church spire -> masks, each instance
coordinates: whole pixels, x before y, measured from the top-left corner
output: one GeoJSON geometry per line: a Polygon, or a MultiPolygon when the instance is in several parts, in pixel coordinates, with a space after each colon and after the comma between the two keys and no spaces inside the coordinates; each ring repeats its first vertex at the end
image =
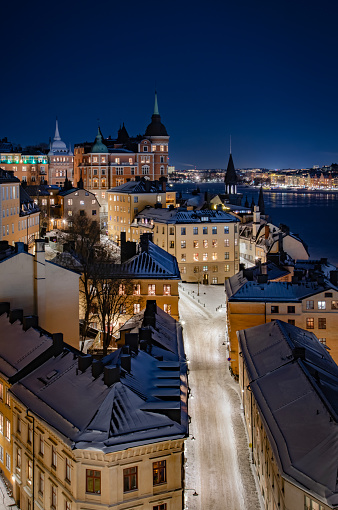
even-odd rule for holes
{"type": "Polygon", "coordinates": [[[60,141],[61,139],[60,134],[59,136],[58,120],[56,116],[56,125],[55,132],[54,141],[60,141]]]}
{"type": "Polygon", "coordinates": [[[154,110],[154,115],[159,115],[158,104],[157,96],[157,92],[155,89],[155,95],[154,110]]]}

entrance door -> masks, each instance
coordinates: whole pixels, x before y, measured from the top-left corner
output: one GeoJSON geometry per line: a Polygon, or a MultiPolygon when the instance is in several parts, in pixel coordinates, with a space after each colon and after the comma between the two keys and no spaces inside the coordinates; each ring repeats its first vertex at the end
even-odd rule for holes
{"type": "Polygon", "coordinates": [[[209,283],[208,278],[208,274],[206,273],[204,274],[203,275],[203,284],[208,285],[209,283]]]}

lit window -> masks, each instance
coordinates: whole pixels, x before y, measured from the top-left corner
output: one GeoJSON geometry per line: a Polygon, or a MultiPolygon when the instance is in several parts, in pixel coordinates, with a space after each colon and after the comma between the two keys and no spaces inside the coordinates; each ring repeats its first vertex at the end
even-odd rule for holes
{"type": "Polygon", "coordinates": [[[229,252],[225,252],[224,257],[225,260],[229,259],[229,252]]]}
{"type": "Polygon", "coordinates": [[[186,247],[186,241],[181,241],[181,249],[185,249],[186,247]]]}
{"type": "Polygon", "coordinates": [[[134,314],[140,313],[141,309],[141,307],[140,303],[135,303],[134,306],[134,314]]]}
{"type": "Polygon", "coordinates": [[[187,254],[183,253],[181,255],[181,259],[182,263],[184,261],[186,261],[186,255],[187,254]]]}
{"type": "Polygon", "coordinates": [[[57,452],[55,447],[53,445],[52,448],[52,462],[51,464],[54,469],[56,468],[57,464],[57,452]]]}
{"type": "Polygon", "coordinates": [[[152,145],[151,149],[153,153],[154,152],[156,151],[156,145],[152,145]]]}
{"type": "Polygon", "coordinates": [[[218,278],[217,277],[213,277],[212,280],[212,284],[218,284],[218,278]]]}
{"type": "Polygon", "coordinates": [[[199,241],[193,241],[193,247],[195,248],[199,248],[199,241]]]}
{"type": "Polygon", "coordinates": [[[278,314],[279,312],[279,306],[273,306],[275,305],[271,306],[271,313],[275,313],[278,314]]]}
{"type": "Polygon", "coordinates": [[[208,248],[208,240],[203,240],[203,246],[204,248],[208,248]]]}
{"type": "Polygon", "coordinates": [[[149,284],[148,287],[148,295],[156,295],[156,288],[155,284],[149,284]]]}
{"type": "Polygon", "coordinates": [[[194,261],[198,261],[199,259],[199,254],[198,253],[194,253],[193,258],[194,261]]]}
{"type": "Polygon", "coordinates": [[[213,261],[217,260],[217,254],[218,253],[214,252],[212,254],[212,260],[215,260],[213,261]]]}
{"type": "Polygon", "coordinates": [[[52,485],[51,488],[51,507],[52,509],[56,509],[57,507],[57,490],[56,486],[52,485]]]}
{"type": "Polygon", "coordinates": [[[306,321],[306,328],[309,329],[314,329],[314,318],[307,318],[306,321]]]}
{"type": "Polygon", "coordinates": [[[213,272],[218,272],[218,266],[216,265],[214,265],[212,269],[213,272]]]}
{"type": "Polygon", "coordinates": [[[326,338],[318,338],[319,342],[323,344],[324,345],[326,345],[326,338]]]}
{"type": "Polygon", "coordinates": [[[86,491],[87,493],[91,493],[100,494],[101,492],[101,471],[95,470],[86,469],[86,491]]]}
{"type": "Polygon", "coordinates": [[[208,253],[203,253],[203,261],[207,261],[208,259],[208,253]]]}
{"type": "Polygon", "coordinates": [[[123,470],[124,490],[124,492],[127,492],[138,489],[137,470],[137,466],[129,468],[123,470]]]}
{"type": "Polygon", "coordinates": [[[133,293],[133,295],[140,295],[140,284],[134,284],[133,293]]]}
{"type": "Polygon", "coordinates": [[[164,150],[164,145],[160,145],[160,151],[163,152],[164,150]]]}
{"type": "Polygon", "coordinates": [[[125,289],[126,289],[124,284],[120,284],[119,287],[119,294],[120,296],[125,295],[125,289]]]}
{"type": "Polygon", "coordinates": [[[164,285],[163,288],[163,295],[170,296],[171,294],[171,285],[164,285]]]}
{"type": "Polygon", "coordinates": [[[153,485],[158,485],[166,482],[166,462],[167,461],[163,460],[162,461],[158,461],[153,463],[153,485]]]}
{"type": "Polygon", "coordinates": [[[169,315],[171,315],[171,305],[169,304],[164,304],[164,312],[165,312],[169,315]]]}
{"type": "Polygon", "coordinates": [[[203,267],[203,272],[207,272],[208,271],[208,267],[209,266],[205,265],[203,267]]]}
{"type": "Polygon", "coordinates": [[[324,301],[318,301],[318,309],[321,310],[325,310],[326,308],[326,302],[324,301]]]}
{"type": "Polygon", "coordinates": [[[181,267],[180,272],[182,274],[186,274],[186,266],[182,266],[184,267],[181,267]]]}
{"type": "Polygon", "coordinates": [[[6,421],[6,431],[5,435],[6,439],[10,441],[11,437],[11,424],[9,420],[7,418],[6,421]]]}
{"type": "Polygon", "coordinates": [[[66,458],[66,466],[65,480],[70,483],[71,481],[71,464],[70,459],[66,458]]]}
{"type": "Polygon", "coordinates": [[[30,460],[28,460],[27,469],[27,482],[30,486],[32,484],[33,470],[32,461],[30,460]]]}
{"type": "Polygon", "coordinates": [[[73,201],[70,197],[70,199],[68,199],[68,205],[73,205],[73,201]]]}
{"type": "Polygon", "coordinates": [[[5,390],[6,394],[6,405],[9,406],[10,406],[10,397],[9,390],[8,388],[5,390]]]}
{"type": "Polygon", "coordinates": [[[307,310],[311,310],[314,309],[314,301],[312,300],[307,300],[306,303],[306,308],[307,310]]]}
{"type": "Polygon", "coordinates": [[[212,247],[217,247],[218,243],[216,239],[213,239],[212,242],[212,247]]]}

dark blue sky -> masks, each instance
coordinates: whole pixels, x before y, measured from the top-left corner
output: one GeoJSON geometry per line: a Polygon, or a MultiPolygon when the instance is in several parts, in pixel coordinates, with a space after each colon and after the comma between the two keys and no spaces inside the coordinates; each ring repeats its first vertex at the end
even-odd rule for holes
{"type": "Polygon", "coordinates": [[[60,135],[67,144],[95,139],[98,117],[104,135],[114,135],[123,120],[130,134],[143,133],[152,116],[155,83],[158,91],[160,114],[170,136],[170,162],[180,169],[192,165],[202,168],[225,167],[228,159],[230,133],[232,137],[232,150],[236,167],[294,168],[338,162],[337,41],[338,2],[299,0],[188,1],[150,2],[43,2],[35,1],[2,5],[2,52],[0,137],[7,136],[11,141],[24,144],[46,141],[54,134],[55,115],[59,117],[60,135]]]}

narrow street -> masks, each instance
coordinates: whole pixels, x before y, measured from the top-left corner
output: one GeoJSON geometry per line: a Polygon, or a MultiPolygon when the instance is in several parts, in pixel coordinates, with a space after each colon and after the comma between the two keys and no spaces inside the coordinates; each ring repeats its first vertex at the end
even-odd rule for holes
{"type": "Polygon", "coordinates": [[[186,443],[185,488],[186,486],[185,508],[191,510],[262,510],[260,503],[251,466],[249,449],[241,409],[238,384],[231,377],[228,367],[226,347],[223,343],[225,339],[226,314],[224,304],[224,288],[220,286],[200,286],[200,297],[197,296],[197,284],[182,284],[180,288],[180,317],[183,325],[185,349],[189,362],[189,386],[191,390],[189,405],[189,415],[191,416],[190,435],[186,443]],[[223,303],[223,308],[216,310],[223,303]]]}

